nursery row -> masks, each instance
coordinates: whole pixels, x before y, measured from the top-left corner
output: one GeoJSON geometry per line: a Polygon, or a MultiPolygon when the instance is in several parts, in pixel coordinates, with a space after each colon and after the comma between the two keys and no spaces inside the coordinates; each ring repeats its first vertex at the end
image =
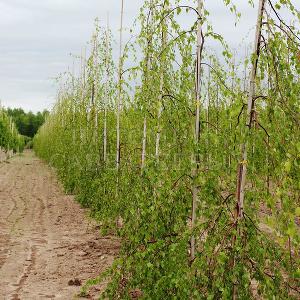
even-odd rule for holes
{"type": "Polygon", "coordinates": [[[20,152],[23,150],[24,146],[24,137],[23,137],[19,134],[17,129],[11,117],[9,117],[4,109],[0,106],[0,162],[4,160],[8,157],[12,155],[13,153],[20,152]]]}
{"type": "MultiPolygon", "coordinates": [[[[213,22],[203,0],[199,0],[189,6],[182,1],[148,0],[141,9],[138,18],[140,33],[123,45],[123,0],[121,10],[120,61],[114,62],[112,51],[114,44],[110,29],[97,25],[91,41],[88,57],[81,57],[80,74],[68,73],[63,77],[54,108],[34,139],[34,146],[37,154],[54,166],[67,191],[75,194],[82,205],[89,208],[93,216],[100,222],[103,233],[118,234],[123,242],[120,254],[108,271],[87,283],[82,291],[83,295],[91,285],[109,277],[109,284],[103,296],[113,299],[249,299],[261,297],[265,299],[297,299],[299,295],[299,282],[300,150],[300,81],[300,50],[299,13],[290,0],[276,2],[269,0],[252,1],[259,7],[252,54],[242,60],[243,52],[233,56],[225,41],[213,28],[213,22]],[[213,55],[209,45],[211,40],[218,42],[223,57],[213,55]],[[179,20],[181,15],[186,15],[193,21],[190,28],[185,28],[179,20]],[[281,19],[281,10],[295,21],[281,19]]],[[[223,9],[229,9],[237,21],[240,17],[238,5],[226,0],[223,9]]]]}

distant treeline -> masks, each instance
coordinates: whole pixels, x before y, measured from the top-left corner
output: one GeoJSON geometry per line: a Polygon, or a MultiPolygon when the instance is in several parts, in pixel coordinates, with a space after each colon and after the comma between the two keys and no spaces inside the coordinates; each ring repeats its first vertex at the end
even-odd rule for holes
{"type": "Polygon", "coordinates": [[[46,109],[42,112],[37,112],[36,114],[30,111],[28,113],[26,112],[21,108],[16,108],[12,109],[7,107],[6,111],[8,115],[12,117],[13,122],[15,123],[19,133],[22,135],[33,138],[37,132],[39,128],[45,121],[46,116],[50,113],[46,109]]]}

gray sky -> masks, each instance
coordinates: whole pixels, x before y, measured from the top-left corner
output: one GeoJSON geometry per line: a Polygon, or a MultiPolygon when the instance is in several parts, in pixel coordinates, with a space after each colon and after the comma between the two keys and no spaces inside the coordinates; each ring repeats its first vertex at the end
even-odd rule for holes
{"type": "MultiPolygon", "coordinates": [[[[107,11],[110,17],[110,24],[116,39],[118,35],[120,7],[121,0],[0,0],[0,98],[3,105],[13,107],[22,107],[26,110],[31,110],[35,111],[50,108],[55,100],[56,87],[53,78],[65,71],[73,63],[69,53],[80,54],[82,48],[90,38],[94,27],[94,19],[98,17],[102,25],[106,24],[107,11]]],[[[211,19],[214,24],[216,32],[223,34],[231,46],[243,51],[243,45],[252,38],[256,15],[256,10],[247,5],[247,0],[236,0],[237,5],[242,14],[241,22],[235,28],[234,19],[222,4],[222,0],[207,0],[207,7],[211,12],[211,19]]],[[[125,28],[130,28],[144,0],[125,0],[125,28]]],[[[190,25],[191,16],[184,16],[182,20],[183,25],[190,25]]],[[[183,0],[182,4],[191,3],[191,0],[183,0]]],[[[128,30],[125,39],[129,37],[128,30]]]]}

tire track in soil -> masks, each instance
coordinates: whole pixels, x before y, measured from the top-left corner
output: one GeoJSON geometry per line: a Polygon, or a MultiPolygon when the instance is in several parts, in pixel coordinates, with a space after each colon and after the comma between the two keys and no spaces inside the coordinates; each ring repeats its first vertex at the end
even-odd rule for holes
{"type": "MultiPolygon", "coordinates": [[[[1,193],[10,194],[15,190],[16,186],[16,182],[13,182],[13,184],[9,183],[11,182],[6,181],[4,185],[2,185],[2,189],[0,191],[0,196],[1,194],[1,193]]],[[[10,200],[12,202],[12,206],[9,210],[8,214],[4,217],[7,222],[8,220],[13,213],[16,209],[17,207],[17,203],[13,197],[9,197],[8,200],[10,200]]],[[[9,171],[11,172],[6,172],[8,173],[2,175],[3,177],[10,178],[11,176],[12,170],[9,171]]]]}
{"type": "MultiPolygon", "coordinates": [[[[26,283],[26,281],[32,271],[34,270],[36,262],[36,258],[38,246],[47,243],[46,240],[37,238],[32,238],[33,245],[30,246],[28,258],[25,262],[29,262],[29,265],[25,267],[20,279],[18,283],[14,285],[18,288],[13,292],[11,300],[21,300],[19,294],[26,283]]],[[[31,219],[36,215],[38,216],[38,221],[37,223],[39,232],[43,235],[45,232],[43,217],[45,208],[45,206],[41,198],[39,198],[38,192],[37,185],[35,185],[32,193],[34,198],[39,201],[38,202],[39,207],[36,212],[31,213],[31,219]]],[[[23,197],[19,197],[21,198],[24,204],[24,209],[21,214],[16,220],[13,224],[13,229],[17,225],[19,221],[25,216],[24,212],[28,210],[26,202],[23,197]]]]}
{"type": "MultiPolygon", "coordinates": [[[[14,212],[17,208],[17,203],[13,197],[8,197],[3,205],[0,206],[0,216],[4,216],[2,220],[0,218],[0,270],[3,265],[5,261],[9,249],[7,246],[10,241],[10,236],[7,231],[7,226],[6,225],[10,217],[14,212]],[[8,211],[7,215],[4,214],[8,211]],[[11,202],[12,204],[10,208],[11,202]]],[[[4,179],[10,178],[13,173],[13,169],[8,167],[6,168],[3,167],[8,164],[5,162],[0,165],[0,174],[2,174],[0,177],[1,181],[0,182],[0,199],[4,198],[3,194],[12,194],[16,186],[16,182],[11,183],[10,181],[4,179]]]]}
{"type": "MultiPolygon", "coordinates": [[[[112,236],[100,237],[98,227],[85,216],[87,212],[78,205],[71,196],[65,196],[54,174],[47,166],[34,156],[32,152],[26,152],[23,156],[15,157],[7,164],[0,164],[0,300],[73,299],[81,288],[77,286],[71,286],[67,284],[76,278],[83,283],[86,279],[95,277],[110,266],[118,253],[120,245],[118,239],[112,236]]],[[[105,285],[104,283],[92,289],[88,297],[95,300],[105,285]]]]}
{"type": "Polygon", "coordinates": [[[17,289],[13,292],[11,300],[21,300],[20,296],[19,298],[19,293],[24,285],[27,278],[29,274],[34,267],[36,259],[36,256],[37,250],[36,246],[32,246],[30,249],[30,254],[28,259],[26,260],[30,262],[30,263],[25,269],[20,279],[20,281],[14,286],[17,286],[17,289]]]}

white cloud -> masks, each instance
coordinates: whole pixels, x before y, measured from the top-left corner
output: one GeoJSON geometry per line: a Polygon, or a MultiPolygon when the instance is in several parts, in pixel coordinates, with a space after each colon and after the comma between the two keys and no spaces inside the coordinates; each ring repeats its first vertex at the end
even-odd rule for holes
{"type": "MultiPolygon", "coordinates": [[[[35,111],[50,107],[54,100],[56,89],[52,79],[62,72],[66,71],[72,62],[69,53],[79,54],[82,48],[90,38],[93,31],[95,17],[99,17],[101,23],[105,26],[107,13],[109,12],[111,28],[117,39],[119,25],[120,5],[120,0],[0,0],[0,98],[5,106],[21,106],[35,111]]],[[[236,0],[237,6],[243,15],[240,23],[234,28],[234,20],[228,9],[224,8],[221,0],[206,0],[207,6],[212,13],[210,17],[214,24],[216,31],[224,35],[232,46],[237,47],[242,40],[247,34],[255,22],[256,10],[250,7],[246,0],[236,0]]],[[[144,0],[125,0],[125,28],[130,28],[144,0]]],[[[181,17],[182,26],[188,25],[192,16],[181,17]]],[[[181,3],[191,3],[193,0],[186,0],[181,3]]],[[[125,40],[129,38],[129,31],[127,30],[125,40]]],[[[251,38],[251,33],[247,39],[251,38]]]]}

